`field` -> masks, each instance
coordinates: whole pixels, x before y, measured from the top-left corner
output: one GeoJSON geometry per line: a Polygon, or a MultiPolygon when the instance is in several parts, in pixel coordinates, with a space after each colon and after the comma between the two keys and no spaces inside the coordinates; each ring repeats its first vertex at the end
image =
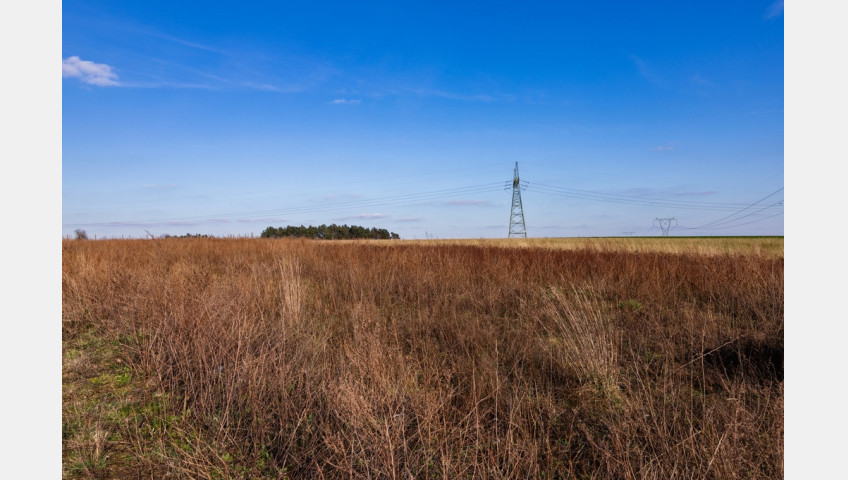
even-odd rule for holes
{"type": "Polygon", "coordinates": [[[783,478],[783,238],[666,238],[328,242],[286,239],[188,239],[65,241],[62,248],[63,371],[63,477],[68,478],[636,478],[783,478]]]}
{"type": "MultiPolygon", "coordinates": [[[[403,242],[407,245],[438,246],[451,245],[488,247],[539,248],[559,250],[586,250],[606,252],[652,252],[707,255],[751,255],[783,258],[784,237],[569,237],[567,238],[488,239],[424,240],[407,240],[403,242]]],[[[389,241],[371,241],[367,244],[380,244],[389,245],[398,243],[389,241]]]]}

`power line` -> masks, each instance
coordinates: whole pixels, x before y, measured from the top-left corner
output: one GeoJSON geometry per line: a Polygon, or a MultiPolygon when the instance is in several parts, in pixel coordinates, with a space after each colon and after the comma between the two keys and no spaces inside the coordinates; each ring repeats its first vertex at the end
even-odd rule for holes
{"type": "MultiPolygon", "coordinates": [[[[175,217],[138,221],[83,222],[63,224],[63,227],[118,227],[122,226],[165,223],[217,221],[239,218],[260,218],[264,216],[273,216],[315,213],[332,210],[380,207],[403,204],[425,203],[452,197],[482,194],[498,191],[502,188],[498,182],[424,192],[410,193],[367,199],[350,200],[284,208],[223,213],[219,214],[175,217]]],[[[740,215],[782,191],[782,187],[751,204],[711,202],[690,200],[675,200],[583,190],[538,183],[533,183],[530,191],[555,196],[610,203],[694,210],[719,211],[732,211],[729,215],[696,227],[680,227],[688,230],[726,228],[732,228],[753,223],[783,214],[782,212],[751,222],[739,224],[735,222],[782,205],[782,201],[773,203],[751,212],[740,215]]],[[[513,199],[510,222],[510,236],[527,236],[521,200],[521,190],[527,188],[528,183],[519,180],[516,161],[513,183],[513,199]]],[[[658,220],[663,234],[667,235],[673,219],[677,228],[675,217],[665,219],[655,218],[655,228],[658,220]]]]}
{"type": "MultiPolygon", "coordinates": [[[[717,224],[722,221],[729,218],[739,214],[751,208],[770,197],[784,190],[784,186],[751,204],[731,214],[714,221],[705,224],[698,227],[692,227],[689,229],[700,229],[717,224]]],[[[783,205],[781,204],[784,202],[778,202],[773,204],[758,211],[758,212],[779,204],[783,205]]],[[[738,218],[744,218],[743,216],[738,218]]],[[[751,214],[744,216],[746,217],[751,214]]]]}
{"type": "Polygon", "coordinates": [[[85,223],[63,224],[64,227],[88,226],[93,227],[123,226],[127,224],[183,222],[188,221],[208,221],[238,218],[305,213],[313,213],[330,210],[356,208],[364,208],[380,206],[387,206],[402,203],[408,203],[423,202],[459,196],[500,191],[502,186],[498,183],[494,183],[425,192],[390,196],[372,199],[355,200],[302,207],[293,207],[285,209],[271,209],[267,210],[235,212],[213,215],[176,217],[153,219],[129,222],[118,221],[85,223]]]}
{"type": "Polygon", "coordinates": [[[769,209],[775,206],[783,205],[783,201],[779,201],[755,211],[739,217],[721,222],[710,224],[710,226],[692,227],[681,227],[681,228],[693,230],[696,229],[712,229],[721,228],[728,224],[732,223],[751,216],[769,209]]]}
{"type": "Polygon", "coordinates": [[[721,211],[737,211],[739,206],[744,204],[736,204],[696,201],[653,199],[637,196],[629,195],[611,194],[552,186],[533,182],[528,190],[549,195],[611,203],[660,207],[696,210],[721,211]]]}
{"type": "Polygon", "coordinates": [[[672,200],[648,198],[642,195],[629,195],[609,193],[600,192],[588,190],[583,190],[565,187],[555,186],[537,183],[533,183],[534,187],[539,186],[549,189],[583,195],[636,200],[645,201],[660,201],[684,205],[686,204],[697,205],[720,206],[736,206],[747,205],[744,203],[711,202],[691,200],[672,200]]]}
{"type": "Polygon", "coordinates": [[[772,215],[747,222],[739,224],[725,225],[702,228],[702,230],[729,229],[752,224],[765,220],[779,216],[784,215],[784,212],[779,212],[772,215]]]}
{"type": "Polygon", "coordinates": [[[429,182],[452,180],[473,176],[480,178],[480,172],[493,173],[502,167],[479,167],[475,166],[451,169],[435,172],[426,172],[418,174],[397,175],[378,178],[370,178],[371,182],[364,182],[360,180],[353,180],[333,183],[314,185],[307,185],[301,184],[293,188],[280,189],[258,190],[243,192],[217,193],[213,195],[188,195],[161,197],[154,199],[111,201],[99,201],[94,204],[74,204],[73,208],[82,208],[139,204],[149,204],[153,202],[168,202],[168,206],[191,204],[201,202],[208,202],[210,197],[223,198],[260,196],[264,201],[273,198],[268,194],[284,193],[289,194],[295,191],[318,191],[322,189],[351,185],[384,184],[389,181],[392,186],[429,182]],[[441,175],[452,172],[467,172],[472,170],[472,173],[459,175],[441,175]],[[175,203],[176,200],[188,200],[188,202],[175,203]]]}

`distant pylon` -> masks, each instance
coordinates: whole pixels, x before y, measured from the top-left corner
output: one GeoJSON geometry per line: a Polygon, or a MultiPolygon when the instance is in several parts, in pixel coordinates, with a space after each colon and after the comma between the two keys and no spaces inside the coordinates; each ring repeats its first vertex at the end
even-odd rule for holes
{"type": "Polygon", "coordinates": [[[668,218],[655,218],[654,224],[659,226],[663,233],[663,236],[668,236],[669,229],[672,225],[672,221],[674,224],[674,226],[677,226],[677,220],[673,216],[668,218]]]}
{"type": "Polygon", "coordinates": [[[526,228],[520,191],[522,186],[519,177],[518,166],[516,161],[514,172],[513,187],[512,202],[510,218],[508,238],[521,237],[526,238],[526,228]]]}

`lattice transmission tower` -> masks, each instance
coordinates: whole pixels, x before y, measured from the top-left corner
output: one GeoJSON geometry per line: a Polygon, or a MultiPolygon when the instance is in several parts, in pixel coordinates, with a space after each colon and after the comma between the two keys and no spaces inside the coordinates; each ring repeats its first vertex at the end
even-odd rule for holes
{"type": "Polygon", "coordinates": [[[663,236],[668,236],[669,229],[670,229],[673,222],[673,226],[677,226],[677,221],[675,217],[671,217],[667,218],[654,218],[654,225],[658,225],[662,231],[663,236]]]}
{"type": "Polygon", "coordinates": [[[510,218],[508,238],[519,237],[526,238],[526,228],[521,197],[521,189],[526,187],[526,182],[521,182],[519,177],[518,164],[516,161],[514,172],[514,178],[512,184],[512,202],[510,218]]]}

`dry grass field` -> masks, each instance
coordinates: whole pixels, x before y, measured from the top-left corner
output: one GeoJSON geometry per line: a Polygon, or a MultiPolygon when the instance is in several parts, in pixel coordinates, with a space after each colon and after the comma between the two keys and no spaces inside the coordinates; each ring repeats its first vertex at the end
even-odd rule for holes
{"type": "Polygon", "coordinates": [[[64,241],[62,255],[63,371],[63,477],[68,478],[574,478],[578,479],[783,478],[783,239],[627,239],[339,242],[280,239],[192,239],[64,241]]]}
{"type": "MultiPolygon", "coordinates": [[[[784,241],[783,237],[569,237],[565,238],[462,239],[406,240],[402,243],[426,246],[455,245],[488,247],[539,248],[561,250],[585,250],[615,252],[654,252],[703,255],[715,255],[736,254],[776,257],[783,257],[784,241]]],[[[377,241],[383,244],[398,244],[398,241],[377,241]]]]}

